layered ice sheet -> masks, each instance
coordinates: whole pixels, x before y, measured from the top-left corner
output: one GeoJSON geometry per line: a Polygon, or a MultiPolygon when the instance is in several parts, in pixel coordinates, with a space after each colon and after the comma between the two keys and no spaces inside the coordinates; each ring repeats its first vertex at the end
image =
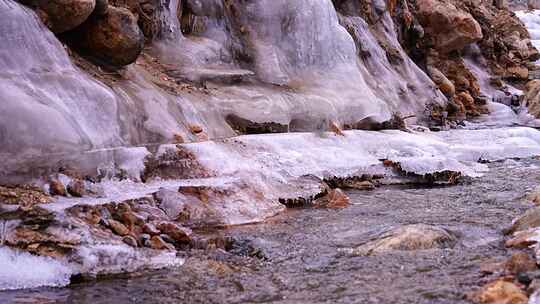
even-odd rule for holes
{"type": "Polygon", "coordinates": [[[0,290],[9,290],[16,289],[33,288],[45,286],[59,287],[68,285],[73,271],[69,265],[63,262],[51,258],[35,256],[28,253],[0,246],[0,290]]]}

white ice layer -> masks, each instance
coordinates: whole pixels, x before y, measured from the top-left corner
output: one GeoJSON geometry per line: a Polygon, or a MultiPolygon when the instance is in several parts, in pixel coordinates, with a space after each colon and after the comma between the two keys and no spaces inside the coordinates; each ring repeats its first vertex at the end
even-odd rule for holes
{"type": "Polygon", "coordinates": [[[19,251],[6,247],[0,247],[0,290],[8,290],[40,287],[45,286],[59,287],[68,285],[73,271],[71,267],[67,264],[51,258],[32,255],[26,252],[19,251]]]}
{"type": "Polygon", "coordinates": [[[344,176],[372,171],[374,166],[381,164],[381,159],[389,159],[401,163],[404,170],[419,174],[425,174],[448,170],[461,172],[469,176],[478,176],[487,169],[477,161],[481,160],[500,160],[508,158],[528,157],[540,154],[540,132],[530,128],[501,128],[481,130],[457,130],[435,133],[410,133],[399,131],[372,132],[368,131],[347,131],[345,137],[325,134],[303,133],[292,134],[243,136],[222,143],[212,142],[186,145],[198,156],[199,161],[211,169],[226,175],[232,175],[244,172],[262,172],[266,175],[283,180],[308,174],[320,176],[344,176]]]}

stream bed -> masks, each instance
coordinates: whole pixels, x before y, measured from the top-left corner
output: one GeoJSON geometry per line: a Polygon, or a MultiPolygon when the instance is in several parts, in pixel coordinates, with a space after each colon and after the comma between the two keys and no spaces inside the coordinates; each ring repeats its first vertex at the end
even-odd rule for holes
{"type": "Polygon", "coordinates": [[[540,183],[540,160],[517,160],[489,164],[490,170],[484,177],[465,181],[455,186],[436,187],[414,186],[384,186],[372,191],[348,191],[352,206],[339,210],[307,208],[303,209],[291,209],[263,223],[233,227],[207,233],[221,235],[234,240],[232,249],[194,250],[186,254],[186,263],[179,268],[103,278],[72,284],[65,288],[44,288],[0,293],[0,303],[281,303],[468,303],[467,294],[494,278],[480,272],[481,264],[503,260],[511,255],[512,251],[504,247],[502,230],[515,218],[532,206],[523,197],[540,183]],[[353,256],[347,253],[347,248],[353,248],[373,239],[383,231],[393,227],[418,223],[427,224],[444,228],[458,236],[458,243],[451,248],[413,251],[396,251],[367,256],[353,256]]]}

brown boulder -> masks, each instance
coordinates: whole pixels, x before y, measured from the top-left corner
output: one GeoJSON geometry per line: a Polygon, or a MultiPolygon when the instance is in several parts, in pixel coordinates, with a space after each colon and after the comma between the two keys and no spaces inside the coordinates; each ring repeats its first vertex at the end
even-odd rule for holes
{"type": "Polygon", "coordinates": [[[129,230],[125,225],[115,220],[111,219],[107,222],[109,222],[109,225],[112,231],[118,235],[123,236],[124,236],[128,235],[130,231],[129,230]]]}
{"type": "Polygon", "coordinates": [[[66,196],[67,194],[66,189],[64,185],[61,181],[57,179],[53,179],[49,184],[49,193],[54,196],[66,196]]]}
{"type": "Polygon", "coordinates": [[[74,179],[76,180],[73,180],[68,184],[67,189],[68,193],[74,197],[82,197],[85,195],[86,191],[85,185],[84,181],[78,179],[74,179]]]}
{"type": "Polygon", "coordinates": [[[421,24],[424,28],[427,34],[432,37],[435,48],[442,53],[448,53],[455,50],[461,50],[467,45],[479,41],[483,37],[481,28],[479,23],[474,19],[472,15],[459,9],[452,4],[439,0],[417,0],[417,16],[421,24]]]}
{"type": "Polygon", "coordinates": [[[192,235],[192,231],[188,228],[186,228],[170,222],[163,222],[159,224],[157,228],[164,234],[166,234],[171,237],[174,241],[179,242],[189,242],[191,239],[192,235]]]}
{"type": "Polygon", "coordinates": [[[150,246],[152,249],[163,250],[175,250],[174,246],[171,244],[166,242],[159,236],[153,236],[150,240],[150,246]]]}
{"type": "Polygon", "coordinates": [[[314,202],[315,206],[319,207],[334,208],[344,208],[350,205],[350,201],[349,197],[340,189],[339,188],[333,189],[329,191],[326,195],[318,199],[314,202]]]}
{"type": "Polygon", "coordinates": [[[530,114],[540,119],[540,80],[533,80],[528,82],[526,86],[524,100],[530,114]]]}
{"type": "Polygon", "coordinates": [[[82,25],[72,37],[73,43],[82,51],[102,63],[114,66],[124,66],[133,63],[137,58],[141,52],[144,44],[144,37],[138,26],[136,17],[127,9],[109,6],[107,13],[102,16],[96,16],[90,19],[82,25]]]}
{"type": "Polygon", "coordinates": [[[484,304],[524,304],[528,302],[528,298],[525,292],[516,285],[510,282],[507,282],[502,280],[498,280],[490,283],[484,286],[483,288],[473,295],[474,302],[484,304]]]}
{"type": "Polygon", "coordinates": [[[85,22],[94,10],[96,4],[96,0],[23,0],[22,3],[29,5],[38,9],[39,13],[44,15],[43,17],[47,20],[47,24],[53,33],[62,33],[73,29],[85,22]]]}

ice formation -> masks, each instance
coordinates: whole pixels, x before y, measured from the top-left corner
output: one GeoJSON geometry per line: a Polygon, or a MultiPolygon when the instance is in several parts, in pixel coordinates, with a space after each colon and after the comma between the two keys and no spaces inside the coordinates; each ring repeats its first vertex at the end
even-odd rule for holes
{"type": "Polygon", "coordinates": [[[73,271],[68,264],[51,258],[45,257],[35,256],[23,251],[19,251],[6,247],[0,246],[0,259],[1,263],[0,272],[0,290],[7,290],[29,288],[33,288],[47,286],[59,287],[68,285],[73,271]]]}

